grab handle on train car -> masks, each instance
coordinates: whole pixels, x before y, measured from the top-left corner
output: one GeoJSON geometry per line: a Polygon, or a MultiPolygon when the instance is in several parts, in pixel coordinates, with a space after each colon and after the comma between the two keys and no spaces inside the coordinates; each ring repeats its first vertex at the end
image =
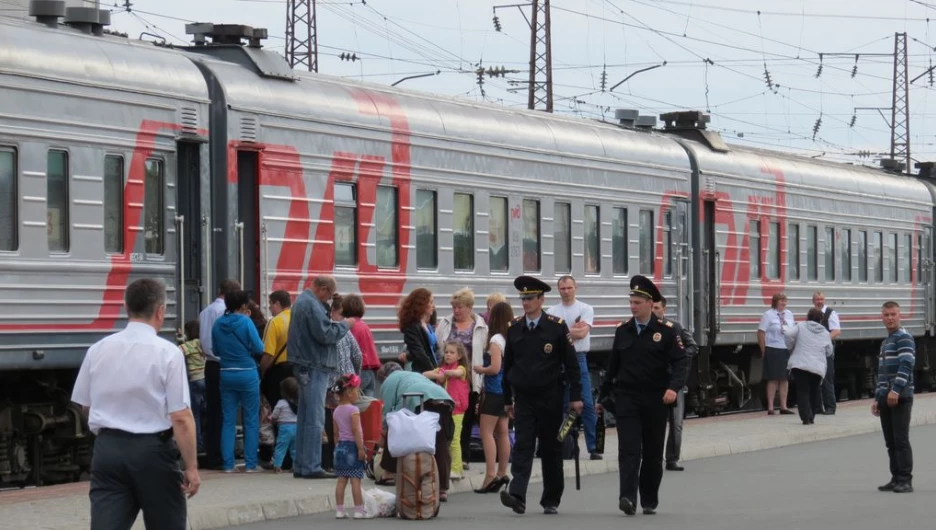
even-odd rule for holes
{"type": "Polygon", "coordinates": [[[176,235],[177,239],[179,270],[179,303],[177,313],[178,315],[176,324],[179,335],[182,335],[185,321],[185,297],[186,283],[185,260],[185,254],[184,249],[185,245],[184,216],[175,216],[177,227],[176,235]]]}
{"type": "Polygon", "coordinates": [[[245,257],[244,238],[244,222],[235,222],[235,229],[238,233],[239,257],[239,278],[240,284],[243,289],[244,283],[245,257]]]}
{"type": "Polygon", "coordinates": [[[715,251],[715,269],[714,273],[715,283],[715,291],[714,295],[716,311],[715,331],[716,333],[720,332],[721,314],[721,302],[720,298],[721,286],[721,260],[720,251],[715,251]]]}

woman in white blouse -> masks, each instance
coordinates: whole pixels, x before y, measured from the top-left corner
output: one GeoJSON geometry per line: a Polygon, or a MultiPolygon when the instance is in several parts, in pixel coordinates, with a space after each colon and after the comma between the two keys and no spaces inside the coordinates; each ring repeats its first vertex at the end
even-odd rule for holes
{"type": "Polygon", "coordinates": [[[787,369],[790,353],[786,345],[784,337],[784,330],[795,325],[793,313],[786,309],[787,297],[784,293],[778,293],[772,296],[771,308],[763,314],[757,333],[759,347],[763,360],[763,378],[766,382],[768,415],[775,415],[774,406],[775,395],[779,387],[780,401],[780,414],[794,414],[787,407],[788,384],[787,369]]]}

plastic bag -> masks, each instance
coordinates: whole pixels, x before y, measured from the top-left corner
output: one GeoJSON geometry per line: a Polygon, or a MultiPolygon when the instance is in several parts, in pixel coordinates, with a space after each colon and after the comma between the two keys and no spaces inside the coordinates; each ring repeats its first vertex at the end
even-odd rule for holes
{"type": "Polygon", "coordinates": [[[423,452],[435,455],[435,442],[436,434],[440,429],[439,414],[431,411],[424,411],[417,415],[406,408],[398,411],[386,414],[386,419],[388,427],[388,449],[390,454],[397,458],[416,453],[423,452]]]}
{"type": "Polygon", "coordinates": [[[272,411],[270,405],[265,397],[261,395],[260,404],[260,409],[259,413],[260,417],[259,441],[260,445],[271,446],[275,444],[275,434],[274,427],[270,418],[272,411]]]}
{"type": "Polygon", "coordinates": [[[397,513],[396,506],[396,496],[392,493],[376,488],[372,488],[362,492],[364,503],[365,514],[369,516],[383,518],[391,518],[396,517],[397,513]]]}

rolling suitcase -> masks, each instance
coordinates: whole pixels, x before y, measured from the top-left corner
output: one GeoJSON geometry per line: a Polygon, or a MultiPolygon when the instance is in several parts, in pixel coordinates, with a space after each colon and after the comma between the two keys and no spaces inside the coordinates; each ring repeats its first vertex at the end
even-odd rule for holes
{"type": "MultiPolygon", "coordinates": [[[[397,512],[400,518],[414,520],[427,520],[437,516],[440,508],[440,483],[438,469],[434,455],[426,452],[417,452],[398,458],[395,478],[396,488],[396,502],[397,512]]],[[[424,396],[420,394],[404,394],[404,398],[418,396],[422,400],[424,396]]]]}

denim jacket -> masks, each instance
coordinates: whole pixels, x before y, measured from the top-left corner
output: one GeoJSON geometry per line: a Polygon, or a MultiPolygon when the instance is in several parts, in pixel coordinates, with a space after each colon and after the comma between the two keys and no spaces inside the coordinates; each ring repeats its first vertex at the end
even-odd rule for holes
{"type": "Polygon", "coordinates": [[[349,332],[349,326],[343,322],[333,322],[325,305],[308,289],[300,294],[292,308],[288,334],[287,353],[289,360],[298,367],[303,367],[330,372],[336,371],[338,366],[338,356],[336,344],[349,332]]]}

